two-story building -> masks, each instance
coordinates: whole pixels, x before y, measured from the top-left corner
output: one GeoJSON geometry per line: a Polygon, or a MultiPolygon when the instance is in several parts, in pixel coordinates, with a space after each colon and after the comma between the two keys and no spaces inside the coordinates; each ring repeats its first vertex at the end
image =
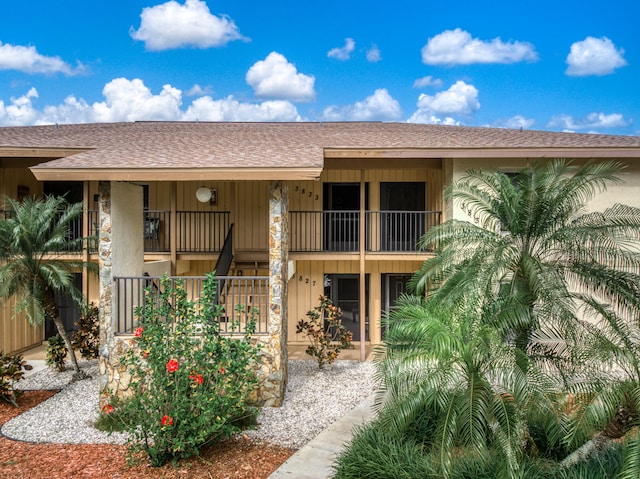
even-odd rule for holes
{"type": "MultiPolygon", "coordinates": [[[[640,206],[640,137],[631,137],[395,123],[209,123],[141,122],[133,123],[40,126],[0,128],[0,192],[15,199],[25,195],[66,194],[70,201],[84,201],[85,213],[74,234],[97,235],[96,243],[81,253],[85,259],[100,263],[100,276],[78,271],[77,280],[86,297],[100,304],[103,351],[117,350],[117,342],[130,336],[134,325],[133,308],[139,301],[141,289],[162,273],[183,277],[196,298],[202,275],[215,269],[225,279],[219,295],[230,320],[235,319],[232,304],[239,303],[257,308],[258,336],[268,347],[267,374],[275,383],[284,384],[287,345],[306,344],[306,338],[296,333],[295,325],[324,293],[342,308],[344,320],[363,358],[367,347],[382,342],[381,319],[405,289],[408,278],[431,253],[416,251],[416,241],[426,230],[448,218],[464,216],[443,200],[443,188],[472,167],[514,170],[538,159],[563,157],[577,161],[616,159],[626,163],[625,183],[608,190],[593,208],[620,202],[640,206]]],[[[51,332],[29,326],[20,318],[11,321],[11,304],[0,310],[0,351],[19,351],[39,343],[51,332]]],[[[59,297],[71,329],[75,315],[72,306],[59,297]]]]}

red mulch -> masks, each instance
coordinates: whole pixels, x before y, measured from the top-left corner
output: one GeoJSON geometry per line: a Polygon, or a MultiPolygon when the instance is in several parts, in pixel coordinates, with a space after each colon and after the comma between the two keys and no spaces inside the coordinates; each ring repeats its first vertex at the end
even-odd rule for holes
{"type": "MultiPolygon", "coordinates": [[[[23,479],[146,479],[160,478],[165,479],[194,478],[229,479],[265,479],[293,454],[292,450],[268,444],[257,444],[242,437],[213,445],[203,450],[199,457],[181,461],[175,466],[169,464],[159,468],[153,468],[143,462],[136,465],[129,465],[126,458],[127,447],[118,445],[91,445],[35,444],[11,440],[0,436],[0,478],[23,479]]],[[[31,391],[20,397],[18,409],[7,403],[0,402],[0,425],[53,395],[51,391],[31,391]]]]}

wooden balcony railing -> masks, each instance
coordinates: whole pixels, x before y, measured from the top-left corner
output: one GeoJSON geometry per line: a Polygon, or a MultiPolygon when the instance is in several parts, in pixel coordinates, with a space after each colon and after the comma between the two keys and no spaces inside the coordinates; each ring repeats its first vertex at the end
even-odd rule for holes
{"type": "MultiPolygon", "coordinates": [[[[360,211],[290,211],[290,252],[358,252],[360,248],[360,211]]],[[[430,228],[441,223],[441,211],[366,211],[365,216],[365,251],[370,252],[414,252],[419,238],[430,228]]]]}
{"type": "MultiPolygon", "coordinates": [[[[256,323],[255,334],[268,334],[268,288],[269,278],[261,276],[221,276],[216,278],[219,286],[217,303],[223,308],[223,315],[218,318],[221,332],[225,334],[244,334],[247,322],[252,316],[256,323]]],[[[149,288],[159,301],[161,284],[161,277],[140,276],[142,277],[114,277],[114,292],[113,301],[114,321],[113,326],[115,334],[131,334],[136,326],[135,309],[144,303],[145,288],[149,288]]],[[[205,277],[182,276],[169,278],[174,287],[176,282],[181,282],[188,298],[194,301],[196,309],[200,308],[199,297],[202,290],[205,277]]]]}

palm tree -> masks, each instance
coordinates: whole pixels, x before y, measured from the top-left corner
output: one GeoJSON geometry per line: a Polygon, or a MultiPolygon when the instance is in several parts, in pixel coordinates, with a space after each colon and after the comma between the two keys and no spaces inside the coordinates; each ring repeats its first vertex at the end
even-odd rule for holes
{"type": "Polygon", "coordinates": [[[0,259],[4,260],[0,268],[0,299],[5,301],[14,296],[19,299],[15,309],[16,314],[24,312],[30,324],[41,324],[46,320],[53,321],[68,350],[75,371],[74,378],[81,379],[85,376],[79,367],[69,336],[66,331],[55,302],[55,293],[68,294],[77,304],[82,304],[82,294],[73,284],[73,273],[85,267],[95,270],[95,265],[78,260],[61,259],[61,254],[82,251],[84,239],[71,237],[70,233],[73,222],[81,215],[83,207],[81,203],[69,205],[64,198],[49,196],[36,200],[26,197],[22,203],[8,198],[4,200],[7,208],[6,219],[0,221],[0,259]]]}
{"type": "MultiPolygon", "coordinates": [[[[411,279],[410,286],[418,294],[427,294],[434,303],[450,306],[473,298],[481,323],[495,327],[505,345],[513,345],[519,352],[518,367],[526,375],[541,360],[551,359],[561,377],[569,380],[574,372],[582,372],[582,380],[565,384],[582,400],[575,408],[565,440],[574,444],[585,438],[583,432],[606,431],[614,425],[621,411],[632,409],[629,427],[640,423],[640,209],[617,204],[600,212],[588,212],[584,206],[611,182],[619,183],[622,165],[616,162],[588,163],[579,167],[561,159],[535,164],[513,175],[497,172],[470,171],[446,192],[468,215],[472,221],[450,220],[431,230],[421,239],[419,248],[435,248],[435,257],[426,261],[411,279]]],[[[630,434],[622,477],[636,477],[640,468],[640,434],[630,434]]]]}
{"type": "MultiPolygon", "coordinates": [[[[640,209],[618,204],[601,212],[586,212],[584,206],[611,182],[620,182],[621,164],[616,162],[589,163],[578,167],[561,159],[544,163],[540,162],[511,175],[501,172],[470,171],[447,191],[447,195],[467,213],[471,221],[450,220],[428,231],[420,240],[419,249],[435,248],[435,257],[425,261],[408,285],[418,294],[428,293],[433,301],[452,305],[464,298],[480,298],[479,309],[485,320],[501,332],[503,339],[515,344],[528,357],[536,355],[562,357],[570,343],[584,345],[583,326],[590,326],[581,320],[586,317],[601,318],[604,310],[608,317],[623,321],[640,309],[640,240],[640,209]]],[[[520,363],[526,369],[527,361],[520,363]]]]}
{"type": "Polygon", "coordinates": [[[533,417],[544,417],[549,434],[558,436],[561,425],[556,416],[558,395],[559,381],[532,366],[525,374],[517,365],[517,351],[515,347],[504,343],[495,329],[481,321],[467,306],[445,309],[420,297],[402,296],[389,316],[389,328],[382,353],[376,360],[376,377],[380,383],[376,403],[382,429],[401,438],[426,415],[432,422],[422,441],[428,443],[427,452],[439,462],[444,478],[451,476],[452,461],[466,454],[475,457],[487,457],[491,450],[500,452],[506,466],[506,477],[520,477],[525,449],[531,449],[532,442],[527,421],[533,417]]]}

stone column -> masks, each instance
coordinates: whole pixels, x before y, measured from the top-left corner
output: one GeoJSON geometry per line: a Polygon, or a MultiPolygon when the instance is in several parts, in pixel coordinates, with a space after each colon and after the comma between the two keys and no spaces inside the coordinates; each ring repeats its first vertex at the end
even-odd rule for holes
{"type": "Polygon", "coordinates": [[[107,181],[99,181],[99,232],[98,247],[99,269],[99,330],[100,346],[99,350],[100,394],[100,407],[108,402],[109,397],[108,384],[108,374],[110,353],[114,347],[114,341],[112,317],[112,298],[113,291],[111,245],[112,241],[111,226],[111,183],[107,181]]]}
{"type": "Polygon", "coordinates": [[[142,190],[140,186],[126,183],[101,181],[99,185],[99,240],[98,245],[100,292],[99,307],[100,327],[100,401],[103,406],[111,395],[121,396],[126,395],[131,378],[124,366],[120,364],[120,358],[133,342],[132,336],[124,331],[114,331],[114,313],[117,308],[133,308],[136,304],[116,304],[117,296],[115,291],[113,278],[117,276],[141,276],[144,262],[143,231],[143,207],[142,190]]]}
{"type": "Polygon", "coordinates": [[[262,374],[264,378],[259,396],[259,403],[264,406],[280,406],[284,398],[287,380],[287,337],[288,259],[288,191],[286,185],[281,181],[272,181],[269,190],[269,328],[267,336],[259,337],[258,341],[262,344],[262,374]]]}

